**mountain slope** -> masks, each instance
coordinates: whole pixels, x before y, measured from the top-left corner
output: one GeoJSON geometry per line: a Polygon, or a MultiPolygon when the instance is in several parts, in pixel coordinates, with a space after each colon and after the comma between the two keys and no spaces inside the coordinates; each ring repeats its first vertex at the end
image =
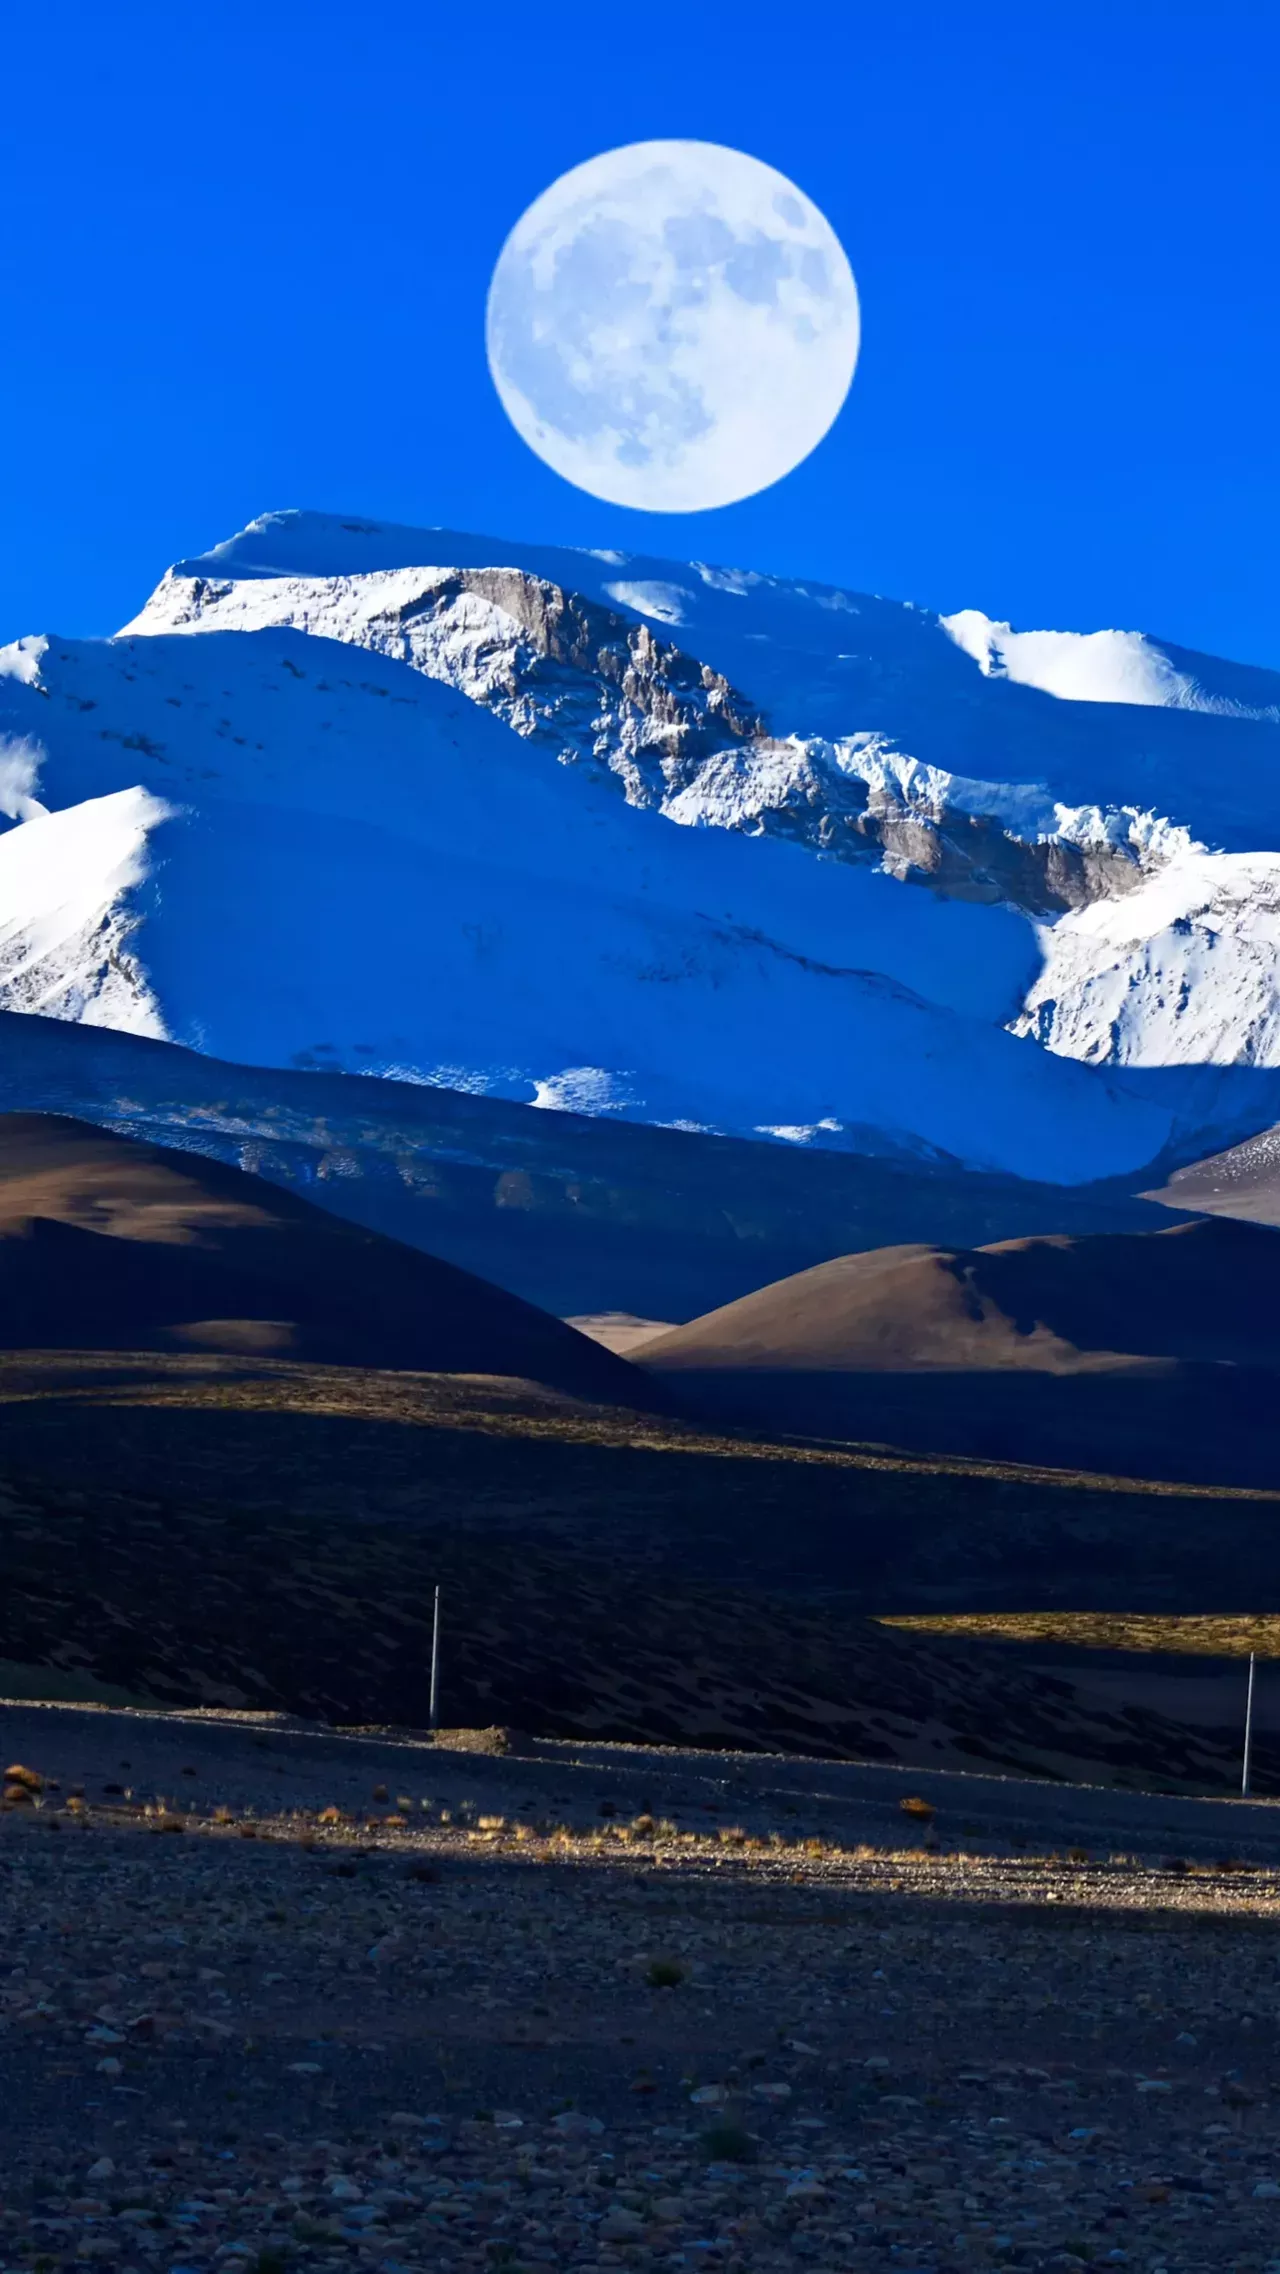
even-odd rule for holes
{"type": "Polygon", "coordinates": [[[1280,1480],[1280,1308],[1280,1237],[1251,1225],[1211,1219],[1144,1233],[1008,1241],[973,1250],[905,1246],[835,1259],[644,1344],[635,1360],[697,1412],[731,1416],[770,1429],[788,1428],[1137,1474],[1273,1484],[1280,1480]]]}
{"type": "Polygon", "coordinates": [[[1280,1040],[1272,902],[1280,850],[1280,676],[1180,652],[1138,634],[1018,632],[970,608],[950,616],[742,571],[541,547],[315,515],[275,514],[169,573],[127,632],[108,642],[24,640],[1,655],[0,1005],[122,1025],[251,1062],[387,1072],[520,1100],[1075,1182],[1247,1136],[1280,1114],[1280,1040]]]}
{"type": "Polygon", "coordinates": [[[1055,1186],[964,1170],[940,1161],[885,1158],[691,1132],[551,1110],[434,1086],[310,1070],[242,1067],[138,1035],[0,1011],[0,1110],[70,1113],[149,1142],[202,1154],[264,1177],[366,1227],[447,1259],[559,1315],[620,1309],[687,1319],[836,1254],[912,1238],[969,1245],[1026,1232],[1138,1229],[1151,1213],[1129,1184],[1055,1186]]]}
{"type": "Polygon", "coordinates": [[[638,1379],[626,1365],[551,1317],[457,1268],[345,1223],[264,1181],[196,1155],[168,1151],[54,1115],[0,1114],[0,1348],[271,1353],[335,1365],[512,1376],[617,1404],[644,1402],[638,1379]]]}
{"type": "Polygon", "coordinates": [[[1093,1063],[1150,1068],[1185,1064],[1275,1068],[1280,1060],[1280,853],[1213,853],[1190,848],[1124,896],[1071,911],[1043,932],[1044,964],[1013,1027],[1056,1051],[1093,1063]]]}
{"type": "Polygon", "coordinates": [[[1066,1183],[1123,1172],[1159,1155],[1175,1124],[1164,1104],[1134,1098],[1000,1028],[1033,972],[1033,943],[1017,915],[903,891],[888,877],[719,830],[686,830],[626,805],[612,786],[536,761],[510,727],[407,665],[294,631],[22,643],[0,660],[0,729],[39,755],[27,792],[63,810],[15,823],[0,844],[16,870],[53,820],[128,791],[152,863],[149,877],[103,896],[99,933],[61,921],[57,877],[15,944],[16,968],[0,1007],[56,1008],[81,995],[91,1018],[126,938],[141,984],[128,1022],[245,1062],[391,1072],[533,1102],[907,1154],[923,1152],[1066,1183]],[[88,936],[88,959],[67,954],[88,936]]]}
{"type": "Polygon", "coordinates": [[[968,1251],[909,1245],[836,1259],[663,1336],[646,1361],[670,1370],[677,1362],[775,1371],[892,1372],[907,1369],[1042,1371],[1061,1374],[1129,1369],[1164,1360],[1280,1367],[1280,1241],[1267,1232],[1223,1222],[1192,1222],[1138,1233],[1019,1239],[968,1251]]]}
{"type": "Polygon", "coordinates": [[[695,563],[587,553],[312,514],[269,514],[223,544],[172,569],[126,632],[294,626],[399,657],[490,706],[559,755],[618,773],[629,797],[688,822],[794,836],[850,858],[886,857],[899,872],[988,900],[1012,896],[1039,910],[1078,905],[1196,840],[1238,851],[1280,847],[1280,674],[1187,653],[1131,633],[1017,633],[971,609],[949,617],[868,595],[695,563]]]}
{"type": "Polygon", "coordinates": [[[1221,1153],[1186,1165],[1175,1172],[1166,1186],[1142,1196],[1172,1209],[1189,1209],[1250,1222],[1280,1226],[1280,1127],[1272,1127],[1221,1153]]]}
{"type": "Polygon", "coordinates": [[[628,799],[686,825],[782,837],[965,898],[1014,904],[1045,923],[1039,942],[1048,968],[1012,1022],[1056,1052],[1097,1062],[1175,1066],[1216,1063],[1280,1064],[1274,954],[1254,941],[1248,902],[1275,897],[1274,861],[1245,889],[1214,856],[1280,853],[1280,674],[1189,653],[1134,632],[1017,632],[971,608],[946,617],[861,594],[707,566],[559,550],[312,514],[275,514],[168,574],[129,631],[294,626],[397,657],[468,694],[560,760],[617,777],[628,799]],[[1168,899],[1211,914],[1216,959],[1208,967],[1166,938],[1168,899]],[[1130,897],[1109,950],[1090,935],[1090,911],[1130,897]]]}

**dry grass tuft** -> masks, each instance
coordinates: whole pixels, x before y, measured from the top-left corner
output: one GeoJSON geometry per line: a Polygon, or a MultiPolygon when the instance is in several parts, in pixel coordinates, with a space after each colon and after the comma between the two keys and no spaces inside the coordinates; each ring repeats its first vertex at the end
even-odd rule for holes
{"type": "Polygon", "coordinates": [[[921,1796],[912,1795],[903,1797],[899,1804],[901,1812],[915,1820],[930,1823],[937,1813],[935,1805],[921,1796]]]}
{"type": "Polygon", "coordinates": [[[438,1730],[434,1733],[434,1743],[443,1748],[481,1753],[493,1756],[506,1756],[513,1750],[514,1734],[508,1727],[496,1725],[487,1728],[438,1730]]]}

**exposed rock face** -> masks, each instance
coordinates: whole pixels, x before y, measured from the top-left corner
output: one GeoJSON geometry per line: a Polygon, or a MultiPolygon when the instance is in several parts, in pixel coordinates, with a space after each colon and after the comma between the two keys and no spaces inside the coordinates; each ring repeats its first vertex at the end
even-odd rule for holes
{"type": "Polygon", "coordinates": [[[552,582],[511,568],[459,569],[428,567],[362,577],[263,580],[249,587],[207,578],[166,577],[144,614],[148,628],[277,624],[345,640],[407,663],[499,713],[517,732],[549,743],[563,762],[595,761],[619,777],[632,804],[660,804],[708,754],[762,736],[765,723],[724,677],[634,620],[552,582]]]}
{"type": "Polygon", "coordinates": [[[994,818],[945,807],[936,819],[886,804],[868,816],[868,834],[878,836],[886,868],[906,881],[926,882],[956,897],[992,903],[1009,902],[1035,915],[1053,914],[1132,891],[1145,874],[1134,851],[1110,845],[1079,845],[1066,840],[1022,841],[994,818]]]}
{"type": "Polygon", "coordinates": [[[970,810],[929,788],[898,789],[879,764],[890,748],[879,736],[856,736],[839,745],[759,738],[737,749],[722,751],[683,769],[680,788],[659,802],[670,818],[698,825],[727,827],[794,840],[838,859],[877,862],[902,881],[926,884],[948,896],[993,904],[1007,901],[1036,916],[1054,914],[1131,891],[1146,873],[1133,845],[1020,835],[1001,817],[970,810]]]}
{"type": "MultiPolygon", "coordinates": [[[[429,624],[433,639],[490,631],[490,643],[477,642],[472,669],[486,670],[494,687],[489,701],[520,733],[556,742],[558,756],[567,763],[590,757],[620,779],[630,803],[661,806],[698,763],[727,744],[747,744],[765,731],[763,721],[724,677],[638,623],[552,583],[512,569],[454,571],[418,608],[404,611],[406,645],[412,649],[414,626],[429,624]],[[475,599],[505,623],[476,622],[475,599]],[[506,623],[519,628],[516,643],[502,637],[506,623]]],[[[472,693],[464,675],[457,684],[472,693]]]]}
{"type": "Polygon", "coordinates": [[[495,711],[521,735],[546,745],[562,763],[588,766],[619,781],[629,804],[657,809],[677,822],[784,838],[841,860],[882,864],[900,879],[977,902],[1010,902],[1035,915],[1052,915],[1130,890],[1145,872],[1133,845],[1029,830],[958,800],[983,788],[913,764],[884,734],[857,732],[839,741],[771,735],[766,717],[720,673],[637,621],[553,580],[511,567],[427,567],[332,578],[263,578],[247,583],[173,573],[161,583],[138,627],[285,625],[344,640],[407,663],[495,711]]]}

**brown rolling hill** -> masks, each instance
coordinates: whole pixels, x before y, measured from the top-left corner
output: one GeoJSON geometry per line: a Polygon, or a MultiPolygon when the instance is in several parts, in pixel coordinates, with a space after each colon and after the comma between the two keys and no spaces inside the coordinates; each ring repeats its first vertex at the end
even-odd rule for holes
{"type": "Polygon", "coordinates": [[[771,1430],[876,1441],[982,1457],[1071,1465],[1137,1476],[1270,1485],[1280,1481],[1280,1239],[1272,1229],[1212,1218],[1147,1233],[1022,1239],[974,1249],[909,1246],[847,1256],[796,1275],[641,1346],[635,1358],[694,1415],[771,1430]]]}
{"type": "Polygon", "coordinates": [[[298,1198],[204,1157],[134,1142],[58,1116],[0,1116],[0,1655],[24,1672],[171,1702],[283,1707],[344,1722],[420,1722],[425,1715],[432,1590],[441,1583],[446,1606],[445,1703],[450,1721],[506,1721],[535,1732],[1001,1764],[1048,1773],[1220,1784],[1234,1772],[1233,1740],[1196,1733],[1137,1704],[1099,1709],[1066,1681],[1015,1665],[993,1645],[957,1648],[876,1626],[866,1610],[982,1600],[1135,1599],[1135,1573],[1154,1603],[1202,1602],[1208,1585],[1280,1604],[1276,1497],[1183,1498],[1166,1491],[715,1434],[669,1414],[637,1411],[634,1370],[606,1350],[466,1273],[326,1215],[298,1198]]]}
{"type": "Polygon", "coordinates": [[[256,1177],[200,1155],[162,1148],[56,1115],[0,1114],[0,1348],[267,1353],[331,1365],[517,1377],[575,1396],[623,1405],[653,1402],[643,1380],[619,1358],[556,1319],[455,1266],[348,1223],[256,1177]]]}

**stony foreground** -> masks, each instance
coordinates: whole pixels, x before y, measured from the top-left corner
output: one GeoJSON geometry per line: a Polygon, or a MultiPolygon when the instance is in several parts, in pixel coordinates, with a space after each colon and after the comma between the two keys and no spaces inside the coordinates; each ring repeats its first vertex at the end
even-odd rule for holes
{"type": "MultiPolygon", "coordinates": [[[[879,1842],[847,1842],[804,1788],[826,1764],[689,1764],[689,1757],[506,1759],[333,1737],[313,1748],[286,1732],[117,1714],[23,1710],[3,1715],[7,1760],[31,1771],[0,1817],[0,2041],[6,2121],[0,2260],[5,2267],[281,2269],[664,2268],[944,2269],[1102,2265],[1177,2270],[1280,2267],[1275,1865],[1145,1852],[1162,1803],[1133,1801],[1135,1849],[1061,1854],[993,1832],[982,1780],[950,1779],[956,1822],[901,1813],[879,1842]],[[644,1810],[638,1778],[671,1815],[644,1810]],[[974,1819],[957,1821],[970,1782],[974,1819]]],[[[1008,1785],[1005,1805],[1085,1810],[1090,1796],[1008,1785]]],[[[1232,1811],[1239,1827],[1274,1844],[1276,1813],[1232,1811]]]]}

